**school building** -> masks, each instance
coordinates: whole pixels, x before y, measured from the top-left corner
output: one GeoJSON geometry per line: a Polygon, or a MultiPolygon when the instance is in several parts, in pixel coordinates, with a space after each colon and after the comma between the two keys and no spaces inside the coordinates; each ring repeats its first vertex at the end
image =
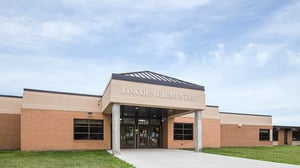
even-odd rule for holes
{"type": "Polygon", "coordinates": [[[57,150],[90,150],[111,149],[114,154],[119,154],[122,148],[195,148],[195,151],[200,151],[204,148],[216,148],[230,146],[267,146],[288,144],[293,145],[300,145],[300,127],[272,126],[272,116],[223,112],[219,112],[219,106],[205,105],[205,88],[202,86],[150,71],[142,71],[117,74],[113,74],[102,96],[31,89],[24,89],[23,97],[3,95],[0,96],[0,149],[20,149],[24,151],[57,150]]]}

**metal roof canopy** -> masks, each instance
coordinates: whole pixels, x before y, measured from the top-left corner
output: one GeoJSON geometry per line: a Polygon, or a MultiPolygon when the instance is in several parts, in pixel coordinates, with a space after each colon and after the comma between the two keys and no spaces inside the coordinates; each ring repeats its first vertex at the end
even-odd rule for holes
{"type": "Polygon", "coordinates": [[[171,86],[175,87],[191,89],[204,91],[205,90],[204,86],[199,85],[195,84],[185,81],[171,77],[153,72],[149,71],[140,71],[140,72],[120,73],[119,74],[113,73],[112,75],[112,79],[115,79],[129,81],[145,83],[161,85],[167,86],[171,86]]]}

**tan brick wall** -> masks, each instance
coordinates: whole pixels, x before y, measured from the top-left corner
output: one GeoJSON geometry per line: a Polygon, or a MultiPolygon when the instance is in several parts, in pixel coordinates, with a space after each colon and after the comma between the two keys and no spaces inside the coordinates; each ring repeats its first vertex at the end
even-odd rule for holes
{"type": "Polygon", "coordinates": [[[87,112],[79,112],[61,111],[49,110],[27,109],[22,109],[21,116],[21,150],[25,151],[48,150],[82,150],[105,149],[111,149],[110,122],[110,115],[103,115],[99,112],[94,112],[92,117],[88,117],[87,112]],[[76,119],[104,119],[104,140],[73,140],[73,120],[76,119]]]}
{"type": "MultiPolygon", "coordinates": [[[[216,148],[220,147],[220,120],[216,119],[209,119],[203,118],[202,123],[203,127],[202,131],[203,143],[203,147],[209,147],[216,148]]],[[[180,123],[194,123],[194,118],[188,117],[176,117],[178,118],[168,120],[168,148],[194,148],[194,140],[173,140],[173,124],[177,122],[180,123]]]]}
{"type": "Polygon", "coordinates": [[[221,135],[220,120],[216,119],[205,119],[204,117],[203,122],[203,147],[215,148],[219,148],[221,145],[221,135]]]}
{"type": "MultiPolygon", "coordinates": [[[[284,143],[284,139],[285,129],[280,129],[278,132],[278,145],[285,145],[284,143]]],[[[288,130],[287,135],[287,142],[288,144],[286,145],[291,145],[293,144],[292,137],[292,131],[290,130],[288,130]]]]}
{"type": "Polygon", "coordinates": [[[259,141],[259,129],[268,129],[272,130],[272,126],[261,126],[247,125],[243,125],[239,128],[237,124],[222,124],[221,127],[221,145],[222,147],[229,146],[272,146],[272,141],[259,141]]]}
{"type": "Polygon", "coordinates": [[[0,114],[0,149],[19,149],[20,147],[20,114],[0,114]]]}
{"type": "Polygon", "coordinates": [[[278,145],[284,145],[284,130],[279,130],[278,133],[278,145]]]}
{"type": "Polygon", "coordinates": [[[101,108],[101,97],[89,96],[59,93],[55,92],[31,91],[33,90],[24,90],[22,108],[29,109],[41,109],[48,110],[69,111],[83,111],[100,112],[101,108]]]}
{"type": "Polygon", "coordinates": [[[289,130],[287,136],[288,138],[287,139],[288,145],[292,145],[292,132],[293,131],[289,130]]]}
{"type": "Polygon", "coordinates": [[[16,97],[10,97],[0,96],[0,115],[1,113],[8,114],[20,114],[22,102],[22,98],[16,97]]]}

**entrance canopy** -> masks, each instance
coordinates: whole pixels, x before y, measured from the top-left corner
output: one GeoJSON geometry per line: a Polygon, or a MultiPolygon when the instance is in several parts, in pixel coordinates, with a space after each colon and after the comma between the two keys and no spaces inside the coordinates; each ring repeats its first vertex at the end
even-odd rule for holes
{"type": "Polygon", "coordinates": [[[143,147],[155,147],[159,146],[161,139],[160,125],[155,125],[154,123],[160,123],[162,121],[152,118],[157,118],[157,115],[161,115],[158,118],[167,118],[174,117],[194,112],[195,128],[194,132],[195,136],[195,151],[198,152],[202,150],[202,110],[205,109],[205,99],[204,88],[205,87],[188,82],[167,76],[148,71],[140,71],[142,72],[137,72],[117,74],[113,74],[111,79],[105,91],[101,100],[101,112],[112,115],[112,148],[113,154],[120,154],[120,147],[124,142],[128,148],[128,146],[143,147]],[[123,119],[127,119],[127,122],[134,122],[130,125],[123,125],[122,130],[119,124],[124,123],[123,119]],[[135,115],[135,118],[123,117],[126,115],[135,115]],[[136,115],[145,115],[144,120],[142,116],[136,117],[136,115]],[[132,140],[126,141],[124,139],[128,140],[131,136],[132,140]],[[155,122],[151,125],[151,120],[155,122]],[[133,138],[139,135],[139,138],[133,138]],[[126,109],[127,108],[136,108],[134,109],[126,109]],[[149,124],[145,123],[149,120],[149,124]],[[132,131],[136,129],[134,133],[132,131]]]}
{"type": "Polygon", "coordinates": [[[198,85],[171,77],[148,71],[140,71],[142,72],[137,72],[117,74],[113,74],[111,79],[103,95],[102,102],[102,112],[107,113],[111,113],[112,109],[112,103],[117,103],[123,105],[147,107],[163,108],[167,110],[168,116],[170,116],[185,112],[191,112],[195,110],[205,109],[205,101],[204,86],[198,85]]]}

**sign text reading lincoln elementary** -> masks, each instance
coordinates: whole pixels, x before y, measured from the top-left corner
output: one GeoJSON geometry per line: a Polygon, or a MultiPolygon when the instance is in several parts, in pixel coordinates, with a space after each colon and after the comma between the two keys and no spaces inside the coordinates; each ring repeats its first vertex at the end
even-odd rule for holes
{"type": "Polygon", "coordinates": [[[122,87],[121,89],[121,93],[124,94],[140,96],[152,97],[161,98],[172,99],[176,100],[193,101],[198,101],[200,100],[200,96],[199,95],[182,93],[168,91],[152,90],[145,89],[139,88],[126,87],[122,87]]]}

